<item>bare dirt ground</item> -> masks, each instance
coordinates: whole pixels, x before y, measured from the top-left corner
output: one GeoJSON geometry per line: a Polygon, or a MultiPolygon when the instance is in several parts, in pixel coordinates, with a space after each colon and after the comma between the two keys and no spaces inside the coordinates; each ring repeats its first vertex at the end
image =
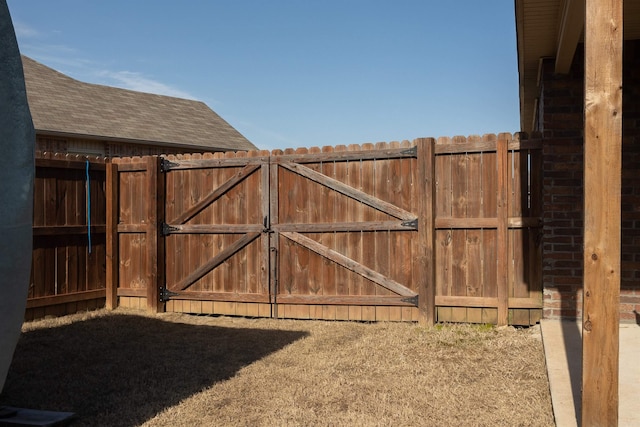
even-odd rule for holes
{"type": "Polygon", "coordinates": [[[438,325],[430,329],[414,324],[301,321],[194,316],[175,314],[148,315],[119,309],[114,312],[100,311],[25,324],[0,404],[27,408],[76,412],[75,426],[324,426],[554,426],[539,328],[521,329],[465,325],[438,325]]]}

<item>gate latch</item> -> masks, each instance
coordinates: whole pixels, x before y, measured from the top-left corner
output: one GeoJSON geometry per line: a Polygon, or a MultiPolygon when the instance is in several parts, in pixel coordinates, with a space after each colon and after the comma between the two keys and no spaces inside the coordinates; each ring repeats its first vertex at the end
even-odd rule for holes
{"type": "Polygon", "coordinates": [[[165,302],[169,300],[172,297],[178,296],[179,294],[175,292],[170,291],[170,290],[163,286],[164,287],[160,287],[159,292],[159,298],[160,302],[165,302]]]}

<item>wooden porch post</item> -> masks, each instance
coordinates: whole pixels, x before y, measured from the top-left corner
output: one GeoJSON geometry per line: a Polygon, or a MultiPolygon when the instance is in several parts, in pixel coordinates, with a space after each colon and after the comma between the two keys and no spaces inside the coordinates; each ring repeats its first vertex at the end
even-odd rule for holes
{"type": "Polygon", "coordinates": [[[584,251],[583,326],[582,426],[616,426],[618,422],[619,318],[621,197],[622,102],[623,0],[586,0],[585,29],[585,58],[584,201],[584,251]]]}

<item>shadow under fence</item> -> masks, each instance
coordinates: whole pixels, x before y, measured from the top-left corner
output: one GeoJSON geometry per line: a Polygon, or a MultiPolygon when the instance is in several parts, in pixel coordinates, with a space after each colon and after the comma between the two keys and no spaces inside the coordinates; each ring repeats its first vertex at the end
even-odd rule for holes
{"type": "Polygon", "coordinates": [[[35,409],[76,412],[78,417],[74,425],[97,425],[128,426],[139,425],[162,411],[215,384],[233,377],[240,369],[275,352],[308,334],[298,331],[230,328],[169,322],[158,319],[128,315],[113,315],[65,325],[23,333],[17,347],[3,393],[0,397],[0,404],[35,409]]]}

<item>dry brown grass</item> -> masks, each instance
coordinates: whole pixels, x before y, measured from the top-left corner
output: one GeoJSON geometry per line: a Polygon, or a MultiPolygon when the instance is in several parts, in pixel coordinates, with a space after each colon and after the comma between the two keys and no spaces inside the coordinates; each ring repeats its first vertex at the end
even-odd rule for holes
{"type": "Polygon", "coordinates": [[[275,426],[293,425],[424,426],[554,426],[539,329],[494,328],[485,326],[449,325],[427,328],[405,323],[358,323],[209,317],[168,314],[150,316],[121,310],[110,312],[103,311],[25,324],[0,404],[78,413],[75,425],[168,426],[222,425],[275,426]]]}

